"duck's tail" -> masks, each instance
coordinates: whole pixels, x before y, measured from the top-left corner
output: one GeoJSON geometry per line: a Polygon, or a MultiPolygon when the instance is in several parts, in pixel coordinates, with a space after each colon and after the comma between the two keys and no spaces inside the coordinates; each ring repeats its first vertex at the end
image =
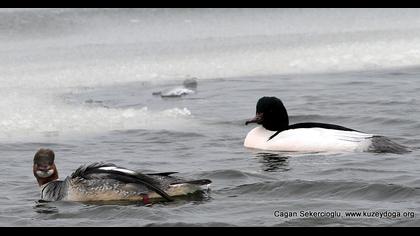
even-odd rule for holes
{"type": "Polygon", "coordinates": [[[411,152],[408,147],[396,143],[388,138],[383,136],[377,136],[375,135],[370,138],[372,143],[368,151],[372,152],[381,153],[389,153],[402,154],[406,153],[411,152]]]}

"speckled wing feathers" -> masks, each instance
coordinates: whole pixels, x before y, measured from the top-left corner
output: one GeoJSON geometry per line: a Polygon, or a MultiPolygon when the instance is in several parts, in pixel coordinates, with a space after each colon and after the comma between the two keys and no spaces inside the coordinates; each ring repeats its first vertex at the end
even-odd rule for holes
{"type": "Polygon", "coordinates": [[[89,165],[81,166],[74,172],[72,173],[71,178],[91,179],[98,178],[104,178],[104,177],[120,181],[124,183],[135,183],[142,184],[146,186],[160,195],[168,201],[172,201],[172,198],[163,190],[159,187],[159,183],[152,178],[144,174],[137,172],[132,171],[124,168],[118,167],[116,165],[109,163],[94,163],[89,165]]]}

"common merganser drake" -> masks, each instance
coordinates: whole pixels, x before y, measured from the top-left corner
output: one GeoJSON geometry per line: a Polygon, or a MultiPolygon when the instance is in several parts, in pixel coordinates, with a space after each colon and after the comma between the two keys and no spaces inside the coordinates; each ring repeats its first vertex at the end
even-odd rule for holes
{"type": "Polygon", "coordinates": [[[202,185],[208,186],[212,181],[205,179],[187,181],[170,175],[178,172],[172,172],[145,174],[108,163],[94,163],[90,165],[81,166],[69,176],[63,180],[58,180],[58,172],[54,162],[55,155],[53,151],[49,149],[40,149],[34,156],[33,174],[36,178],[41,189],[41,200],[48,201],[59,201],[57,200],[86,202],[93,201],[141,201],[146,204],[163,200],[172,201],[175,196],[183,196],[203,190],[202,185]]]}
{"type": "Polygon", "coordinates": [[[261,97],[257,103],[256,110],[256,116],[252,119],[246,121],[245,125],[252,123],[256,123],[262,125],[251,130],[247,135],[244,142],[245,147],[258,149],[278,151],[303,152],[355,152],[359,151],[401,153],[409,152],[407,148],[394,142],[383,136],[365,133],[338,125],[321,123],[300,123],[289,125],[288,113],[281,100],[275,97],[261,97]]]}

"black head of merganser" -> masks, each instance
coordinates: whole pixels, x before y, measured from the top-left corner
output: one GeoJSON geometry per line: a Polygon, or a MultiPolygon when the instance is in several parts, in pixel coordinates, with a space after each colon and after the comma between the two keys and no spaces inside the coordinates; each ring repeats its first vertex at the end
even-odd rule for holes
{"type": "Polygon", "coordinates": [[[254,123],[261,124],[264,128],[268,130],[275,131],[284,130],[288,128],[289,124],[288,114],[286,109],[281,100],[275,97],[263,97],[258,100],[256,107],[256,116],[252,119],[248,120],[245,124],[254,123]]]}

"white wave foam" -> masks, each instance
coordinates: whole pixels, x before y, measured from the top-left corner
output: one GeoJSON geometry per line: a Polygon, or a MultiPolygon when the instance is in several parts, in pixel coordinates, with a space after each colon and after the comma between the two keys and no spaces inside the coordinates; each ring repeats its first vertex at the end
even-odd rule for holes
{"type": "Polygon", "coordinates": [[[38,94],[35,96],[25,96],[20,93],[12,93],[0,100],[0,108],[2,112],[0,119],[0,139],[8,140],[12,139],[22,140],[48,136],[59,137],[77,135],[87,135],[115,130],[138,129],[176,130],[186,128],[191,125],[191,112],[186,108],[181,109],[176,108],[160,111],[151,111],[146,107],[139,109],[130,108],[126,109],[122,109],[101,107],[77,106],[61,103],[52,94],[46,95],[38,94]]]}

